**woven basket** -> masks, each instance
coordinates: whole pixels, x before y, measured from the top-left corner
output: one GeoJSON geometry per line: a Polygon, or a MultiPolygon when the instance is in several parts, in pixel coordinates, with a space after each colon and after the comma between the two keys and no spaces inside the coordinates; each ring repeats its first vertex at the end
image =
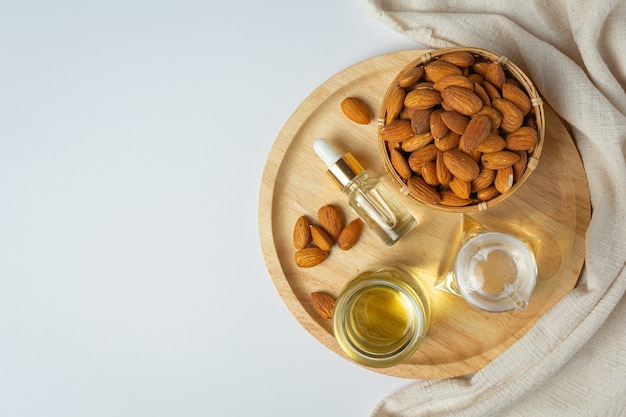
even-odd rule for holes
{"type": "Polygon", "coordinates": [[[411,197],[420,202],[438,210],[463,213],[481,211],[493,206],[507,199],[519,189],[532,173],[538,164],[544,141],[545,131],[545,117],[543,103],[534,85],[527,75],[517,66],[505,57],[483,49],[466,47],[455,47],[435,50],[426,53],[411,62],[398,74],[390,85],[382,101],[378,116],[378,127],[379,149],[384,163],[384,167],[388,174],[400,187],[402,193],[411,197]],[[419,66],[423,66],[446,54],[459,51],[471,53],[477,61],[489,61],[501,64],[507,78],[514,78],[530,98],[532,107],[529,114],[533,117],[537,133],[537,144],[527,153],[527,166],[523,173],[515,182],[510,190],[486,201],[481,201],[473,196],[470,204],[463,206],[448,206],[425,201],[410,192],[405,180],[400,176],[391,163],[388,145],[381,135],[381,131],[385,126],[387,103],[392,92],[398,84],[399,80],[405,72],[419,66]]]}

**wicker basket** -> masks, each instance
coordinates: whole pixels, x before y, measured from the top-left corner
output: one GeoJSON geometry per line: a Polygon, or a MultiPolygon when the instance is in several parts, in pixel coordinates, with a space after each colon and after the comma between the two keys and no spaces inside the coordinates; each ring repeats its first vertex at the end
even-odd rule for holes
{"type": "MultiPolygon", "coordinates": [[[[451,212],[472,212],[481,211],[493,206],[506,199],[522,186],[537,166],[543,145],[545,133],[545,119],[543,103],[533,83],[523,71],[505,57],[483,49],[464,47],[456,47],[434,50],[424,54],[410,63],[398,74],[389,87],[382,101],[378,117],[378,127],[379,149],[387,172],[400,187],[401,191],[424,204],[439,210],[451,212]],[[445,205],[439,202],[426,201],[410,191],[406,180],[402,178],[392,164],[390,156],[390,146],[380,133],[386,125],[387,104],[392,93],[405,73],[413,68],[423,66],[438,59],[442,56],[453,52],[466,52],[471,54],[476,61],[494,62],[500,64],[507,78],[514,78],[517,82],[517,86],[522,88],[530,98],[531,110],[525,117],[524,125],[531,121],[537,131],[537,143],[526,152],[527,163],[522,175],[516,178],[511,188],[507,191],[484,201],[477,198],[476,193],[472,193],[469,198],[471,202],[462,206],[453,206],[445,205]]],[[[446,186],[435,187],[436,191],[441,192],[446,186]]],[[[405,87],[406,92],[410,91],[411,87],[405,87]]],[[[405,152],[405,157],[409,155],[405,152]]]]}

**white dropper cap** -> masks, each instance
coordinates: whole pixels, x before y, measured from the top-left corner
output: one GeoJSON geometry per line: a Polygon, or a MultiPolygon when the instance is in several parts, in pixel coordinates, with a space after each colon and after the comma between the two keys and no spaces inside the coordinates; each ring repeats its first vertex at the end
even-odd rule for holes
{"type": "Polygon", "coordinates": [[[363,168],[350,152],[347,152],[344,156],[339,153],[330,145],[326,139],[320,138],[315,141],[314,145],[314,149],[320,158],[327,166],[329,176],[331,177],[340,189],[344,189],[359,173],[363,171],[363,168]]]}
{"type": "Polygon", "coordinates": [[[315,141],[314,145],[314,149],[317,154],[326,165],[329,168],[342,158],[342,155],[335,150],[326,139],[320,138],[315,141]]]}

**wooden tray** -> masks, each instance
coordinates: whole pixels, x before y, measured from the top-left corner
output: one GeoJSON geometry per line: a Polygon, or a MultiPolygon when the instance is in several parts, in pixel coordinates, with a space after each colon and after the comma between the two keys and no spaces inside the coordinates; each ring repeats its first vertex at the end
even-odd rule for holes
{"type": "MultiPolygon", "coordinates": [[[[416,268],[427,285],[433,286],[448,240],[462,221],[462,215],[433,210],[400,193],[386,177],[378,151],[375,119],[368,125],[358,125],[345,118],[340,109],[340,102],[347,96],[361,97],[375,115],[388,85],[402,68],[425,51],[404,51],[371,58],[348,68],[334,76],[311,93],[290,117],[276,139],[267,161],[261,185],[259,205],[259,229],[262,248],[269,272],[278,291],[287,306],[304,328],[327,347],[345,358],[333,337],[331,323],[317,315],[311,306],[310,292],[324,291],[337,296],[348,281],[362,269],[372,264],[397,263],[416,268]],[[346,198],[327,177],[324,164],[318,159],[312,148],[313,141],[324,136],[342,152],[351,151],[373,176],[379,176],[415,216],[419,224],[392,248],[387,248],[367,227],[356,246],[348,251],[341,251],[335,246],[326,260],[318,266],[307,269],[298,268],[293,259],[292,233],[296,219],[304,214],[314,221],[319,207],[331,203],[341,207],[348,221],[356,217],[349,209],[346,198]]],[[[504,202],[483,212],[470,215],[476,220],[495,219],[504,220],[541,239],[537,256],[539,273],[537,286],[526,310],[503,313],[487,313],[473,308],[458,296],[432,289],[430,293],[432,313],[430,330],[417,352],[405,362],[394,367],[371,370],[393,376],[417,379],[447,378],[475,372],[485,366],[529,330],[541,316],[575,286],[584,261],[584,240],[590,217],[590,204],[585,173],[576,148],[566,128],[552,110],[546,105],[546,140],[538,168],[519,191],[504,202]]]]}

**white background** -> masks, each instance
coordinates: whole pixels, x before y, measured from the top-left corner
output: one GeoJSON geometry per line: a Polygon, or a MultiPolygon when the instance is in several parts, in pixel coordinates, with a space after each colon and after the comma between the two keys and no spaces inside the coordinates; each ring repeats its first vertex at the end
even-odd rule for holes
{"type": "Polygon", "coordinates": [[[0,416],[366,416],[383,397],[411,382],[367,371],[337,356],[306,332],[286,308],[274,287],[262,257],[257,223],[260,182],[265,162],[276,136],[292,112],[315,88],[342,69],[379,54],[420,47],[367,15],[363,1],[266,2],[148,1],[4,1],[0,7],[0,416]]]}

